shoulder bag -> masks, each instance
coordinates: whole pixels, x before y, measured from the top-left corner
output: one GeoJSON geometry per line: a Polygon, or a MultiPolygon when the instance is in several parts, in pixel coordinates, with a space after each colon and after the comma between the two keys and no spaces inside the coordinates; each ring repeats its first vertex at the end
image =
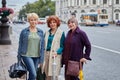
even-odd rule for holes
{"type": "Polygon", "coordinates": [[[27,74],[27,70],[25,66],[22,61],[18,61],[18,62],[11,65],[9,70],[8,71],[9,73],[9,77],[14,78],[20,78],[24,75],[27,74]]]}
{"type": "Polygon", "coordinates": [[[72,76],[78,76],[79,75],[80,67],[80,62],[69,60],[68,62],[67,69],[67,73],[65,74],[72,76]]]}

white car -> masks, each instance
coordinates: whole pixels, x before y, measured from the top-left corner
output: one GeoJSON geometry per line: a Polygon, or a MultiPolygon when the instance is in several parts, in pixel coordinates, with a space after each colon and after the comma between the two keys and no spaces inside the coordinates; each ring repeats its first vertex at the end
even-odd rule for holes
{"type": "Polygon", "coordinates": [[[46,18],[39,18],[38,24],[45,24],[46,22],[46,18]]]}

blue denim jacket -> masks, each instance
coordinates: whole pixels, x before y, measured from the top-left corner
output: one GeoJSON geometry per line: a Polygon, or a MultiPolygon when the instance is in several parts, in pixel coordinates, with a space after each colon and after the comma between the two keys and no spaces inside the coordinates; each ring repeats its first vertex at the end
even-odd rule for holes
{"type": "MultiPolygon", "coordinates": [[[[21,58],[21,54],[22,55],[26,54],[28,45],[28,38],[30,31],[29,32],[29,27],[26,28],[22,30],[19,38],[19,42],[18,53],[18,60],[22,59],[21,58]]],[[[40,58],[39,62],[42,63],[43,63],[44,57],[44,34],[42,30],[38,28],[37,29],[37,33],[41,39],[40,44],[40,58]]]]}

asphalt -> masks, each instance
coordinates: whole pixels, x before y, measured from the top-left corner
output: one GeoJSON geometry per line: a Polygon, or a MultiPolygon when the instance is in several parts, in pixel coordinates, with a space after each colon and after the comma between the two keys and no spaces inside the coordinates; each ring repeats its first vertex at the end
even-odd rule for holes
{"type": "Polygon", "coordinates": [[[14,34],[12,34],[10,35],[10,39],[12,43],[13,44],[7,45],[1,45],[0,43],[0,80],[26,80],[24,79],[13,79],[9,77],[9,73],[8,72],[9,68],[13,63],[17,62],[17,56],[16,58],[17,53],[18,43],[17,39],[16,39],[14,34]]]}

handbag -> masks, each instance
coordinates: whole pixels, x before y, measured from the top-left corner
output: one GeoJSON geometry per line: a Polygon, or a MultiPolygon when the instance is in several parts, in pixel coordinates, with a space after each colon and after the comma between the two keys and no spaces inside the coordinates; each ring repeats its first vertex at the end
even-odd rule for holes
{"type": "Polygon", "coordinates": [[[74,76],[78,76],[79,75],[80,67],[80,62],[76,61],[69,60],[68,62],[66,75],[74,76]]]}
{"type": "Polygon", "coordinates": [[[9,70],[8,71],[9,73],[9,77],[14,78],[20,78],[24,75],[27,74],[27,70],[25,66],[22,61],[18,61],[18,62],[11,65],[9,70]]]}
{"type": "Polygon", "coordinates": [[[45,72],[42,73],[42,71],[40,67],[37,69],[37,80],[45,80],[46,74],[45,76],[45,72]]]}

